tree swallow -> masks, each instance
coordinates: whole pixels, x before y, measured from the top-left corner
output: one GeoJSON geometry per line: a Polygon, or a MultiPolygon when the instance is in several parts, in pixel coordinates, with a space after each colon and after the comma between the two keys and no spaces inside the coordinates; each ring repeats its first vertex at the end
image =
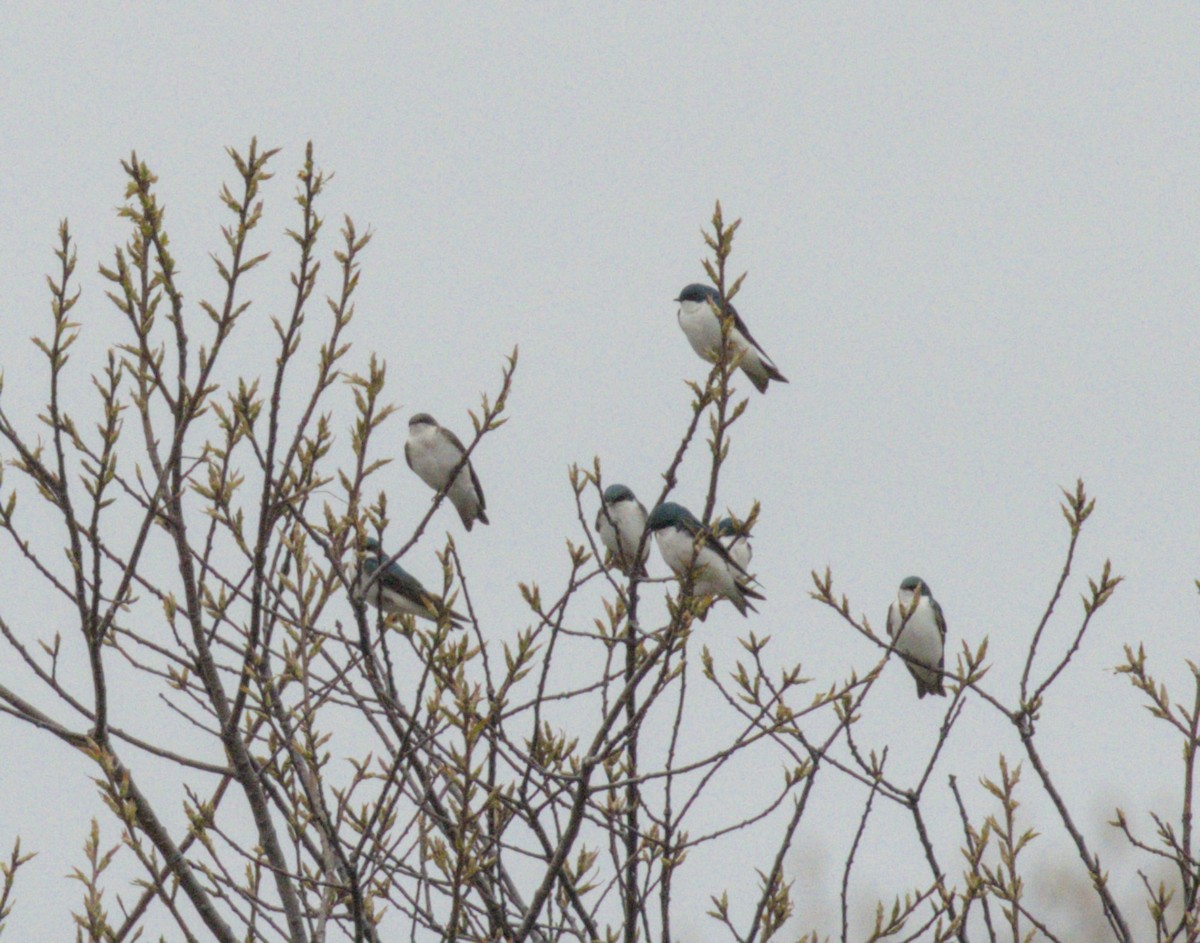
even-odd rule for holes
{"type": "MultiPolygon", "coordinates": [[[[694,351],[703,358],[714,363],[718,360],[721,347],[721,324],[716,314],[721,305],[720,296],[716,289],[707,284],[688,284],[675,300],[679,303],[678,320],[694,351]]],[[[751,335],[733,305],[726,303],[725,310],[732,315],[733,321],[729,335],[730,354],[741,354],[740,367],[760,392],[766,392],[770,380],[788,382],[751,335]]]]}
{"type": "Polygon", "coordinates": [[[946,625],[941,607],[933,597],[928,585],[919,577],[911,576],[902,580],[896,601],[888,607],[887,629],[896,651],[904,657],[908,668],[916,681],[918,695],[921,699],[928,694],[945,696],[943,680],[946,625]]]}
{"type": "Polygon", "coordinates": [[[461,442],[452,432],[439,426],[429,414],[419,412],[409,420],[409,436],[405,446],[405,456],[408,465],[424,482],[436,491],[446,490],[447,496],[458,512],[464,526],[469,533],[477,519],[484,524],[489,524],[485,511],[486,502],[477,476],[469,461],[462,466],[453,483],[447,487],[451,473],[463,458],[465,450],[461,442]]]}
{"type": "Polygon", "coordinates": [[[733,517],[727,517],[720,520],[717,526],[717,534],[728,551],[731,558],[745,572],[752,558],[752,549],[748,539],[749,533],[744,529],[744,525],[735,524],[733,517]]]}
{"type": "Polygon", "coordinates": [[[365,539],[361,570],[353,563],[347,574],[354,598],[358,602],[369,602],[389,614],[407,614],[436,621],[446,618],[453,626],[460,626],[464,620],[462,616],[446,606],[442,598],[424,588],[420,582],[395,562],[388,564],[376,579],[372,579],[379,567],[390,559],[374,537],[365,539]]]}
{"type": "Polygon", "coordinates": [[[653,509],[646,524],[654,533],[662,558],[682,582],[692,572],[694,594],[727,597],[745,618],[748,610],[757,611],[748,600],[765,598],[750,586],[750,577],[732,558],[727,550],[716,538],[690,511],[675,502],[666,502],[653,509]]]}
{"type": "Polygon", "coordinates": [[[634,569],[639,577],[645,577],[647,573],[645,565],[649,555],[649,539],[642,546],[642,552],[635,568],[633,561],[646,528],[647,512],[644,506],[627,486],[620,484],[612,484],[605,489],[597,516],[595,526],[605,547],[610,551],[619,569],[627,575],[633,575],[634,569]]]}

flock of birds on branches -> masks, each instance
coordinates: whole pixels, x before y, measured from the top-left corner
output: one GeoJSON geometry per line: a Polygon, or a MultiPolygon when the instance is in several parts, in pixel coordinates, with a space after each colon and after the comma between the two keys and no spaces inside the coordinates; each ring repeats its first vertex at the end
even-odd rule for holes
{"type": "MultiPolygon", "coordinates": [[[[764,599],[748,569],[752,556],[748,525],[729,516],[712,527],[706,525],[683,505],[666,500],[649,512],[627,485],[613,483],[604,490],[595,525],[612,563],[629,577],[646,578],[652,533],[664,561],[683,585],[690,578],[693,595],[728,599],[743,617],[756,609],[751,601],[764,599]]],[[[760,393],[765,393],[771,381],[788,382],[748,330],[737,310],[712,285],[688,284],[678,295],[678,322],[696,354],[715,364],[723,353],[745,373],[760,393]]],[[[405,451],[406,463],[427,485],[451,501],[468,533],[477,521],[488,525],[485,497],[477,475],[459,438],[424,412],[411,416],[405,451]]],[[[893,649],[903,658],[915,680],[918,695],[945,695],[943,681],[946,626],[942,610],[923,579],[911,575],[901,582],[896,601],[890,605],[886,622],[893,649]]],[[[460,625],[464,619],[399,565],[373,537],[365,541],[362,565],[349,575],[355,597],[391,614],[403,614],[460,625]]]]}

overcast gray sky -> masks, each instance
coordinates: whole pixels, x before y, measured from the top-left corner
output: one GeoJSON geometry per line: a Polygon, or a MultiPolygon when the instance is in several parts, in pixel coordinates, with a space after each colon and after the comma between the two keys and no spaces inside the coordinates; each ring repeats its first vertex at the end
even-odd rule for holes
{"type": "MultiPolygon", "coordinates": [[[[769,633],[823,683],[872,664],[876,652],[808,598],[810,569],[832,566],[836,586],[878,625],[901,577],[924,575],[944,607],[952,640],[991,638],[992,688],[1010,698],[1026,645],[1056,578],[1066,540],[1057,491],[1082,476],[1098,501],[1052,643],[1062,647],[1075,625],[1082,574],[1097,575],[1106,556],[1127,579],[1050,703],[1042,729],[1066,792],[1098,840],[1113,804],[1166,803],[1177,790],[1178,747],[1160,734],[1126,681],[1110,673],[1125,643],[1144,643],[1174,694],[1183,695],[1197,636],[1200,302],[1200,9],[1189,3],[873,5],[609,5],[591,9],[504,5],[84,5],[68,11],[19,1],[0,12],[0,126],[4,127],[0,261],[6,398],[36,397],[44,375],[25,339],[43,326],[56,223],[68,216],[79,243],[85,337],[107,340],[117,322],[95,272],[121,234],[122,159],[133,149],[158,173],[188,300],[217,294],[208,254],[218,248],[218,185],[231,177],[225,146],[282,146],[269,186],[264,246],[278,251],[251,288],[268,313],[285,295],[293,175],[311,138],[321,167],[337,172],[324,206],[334,225],[344,211],[372,231],[352,336],[362,363],[370,350],[388,361],[398,453],[408,413],[426,410],[462,433],[481,390],[494,389],[504,353],[521,345],[510,423],[477,454],[493,524],[459,540],[498,637],[526,625],[515,581],[561,577],[563,538],[579,539],[565,468],[600,455],[607,475],[650,497],[688,415],[685,381],[705,374],[674,320],[678,288],[702,278],[700,232],[719,197],[729,217],[742,217],[733,264],[749,272],[737,306],[790,383],[753,400],[737,430],[719,501],[741,513],[760,499],[754,563],[768,600],[752,626],[726,606],[699,631],[727,666],[738,656],[737,632],[769,633]]],[[[73,894],[62,877],[96,808],[64,808],[49,849],[40,824],[48,787],[38,764],[53,754],[63,796],[91,793],[86,769],[2,718],[0,849],[19,831],[40,852],[36,886],[73,894]]],[[[863,735],[914,771],[934,738],[938,710],[916,701],[906,672],[890,665],[885,704],[863,735]]],[[[939,769],[962,774],[979,811],[989,811],[975,780],[1017,743],[974,701],[939,769]]],[[[883,825],[863,863],[863,883],[894,887],[896,868],[915,861],[911,885],[925,879],[913,846],[889,847],[883,825]]],[[[829,795],[830,826],[803,834],[797,871],[839,860],[846,835],[829,795]]],[[[400,462],[386,477],[394,505],[424,509],[429,494],[400,462]]],[[[798,924],[831,930],[828,890],[804,891],[798,924]]],[[[56,914],[34,914],[31,883],[13,924],[14,940],[56,914]]],[[[700,510],[703,466],[686,465],[678,498],[700,510]]],[[[0,600],[9,622],[30,611],[10,589],[0,600]]],[[[1047,821],[1046,860],[1070,852],[1047,821]]],[[[942,860],[956,863],[957,835],[941,834],[942,860]]]]}

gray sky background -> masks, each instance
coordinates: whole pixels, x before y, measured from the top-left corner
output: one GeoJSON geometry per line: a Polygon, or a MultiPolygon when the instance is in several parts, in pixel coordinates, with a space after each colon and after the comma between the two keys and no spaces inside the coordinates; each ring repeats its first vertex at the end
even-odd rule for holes
{"type": "MultiPolygon", "coordinates": [[[[1125,643],[1144,643],[1174,696],[1184,696],[1196,645],[1198,487],[1200,236],[1200,15],[1193,4],[925,5],[608,5],[587,13],[534,5],[479,6],[85,5],[67,12],[19,2],[0,12],[3,150],[0,308],[6,403],[38,404],[45,373],[25,339],[49,323],[45,283],[58,219],[68,216],[79,245],[84,341],[108,342],[119,323],[95,271],[125,234],[114,212],[125,187],[118,161],[133,149],[157,171],[188,301],[218,294],[208,252],[219,250],[219,183],[233,179],[224,146],[280,146],[259,245],[276,253],[249,284],[260,319],[282,308],[291,256],[279,234],[294,223],[293,175],[311,138],[321,167],[336,172],[325,199],[327,252],[344,212],[372,231],[352,333],[358,365],[373,351],[388,362],[397,457],[409,413],[426,410],[464,434],[481,390],[495,390],[503,355],[521,345],[509,424],[477,454],[493,524],[466,537],[449,512],[434,523],[456,534],[495,638],[510,638],[528,622],[514,585],[524,579],[556,587],[566,569],[563,538],[580,539],[565,468],[600,455],[607,476],[653,496],[689,413],[684,381],[705,375],[675,321],[674,296],[701,276],[701,231],[719,197],[729,218],[741,217],[733,267],[750,271],[737,305],[756,337],[792,382],[753,399],[736,433],[719,500],[741,514],[760,499],[754,563],[768,599],[751,623],[724,605],[696,635],[729,668],[740,654],[737,633],[770,634],[823,685],[874,663],[875,651],[809,598],[809,570],[832,566],[836,586],[878,625],[901,577],[917,572],[935,588],[953,640],[991,638],[991,689],[1011,701],[1029,637],[1053,588],[1067,540],[1057,491],[1082,475],[1098,503],[1049,644],[1058,652],[1076,627],[1079,593],[1108,556],[1127,579],[1048,703],[1041,731],[1067,800],[1083,813],[1088,836],[1116,863],[1103,823],[1119,801],[1149,835],[1146,806],[1177,803],[1179,753],[1112,669],[1125,643]]],[[[66,925],[33,903],[77,892],[64,878],[94,813],[88,767],[2,717],[0,849],[18,832],[39,852],[13,920],[13,939],[66,925]]],[[[793,855],[802,926],[832,931],[833,876],[862,800],[818,789],[822,803],[793,855]]],[[[861,740],[891,749],[895,772],[915,772],[935,737],[939,706],[916,700],[908,673],[891,664],[861,740]]],[[[973,699],[935,777],[934,815],[949,812],[944,774],[958,771],[976,815],[992,811],[976,781],[1020,745],[973,699]]],[[[900,816],[887,811],[867,835],[860,884],[899,890],[927,880],[914,840],[887,838],[900,816]]],[[[424,512],[429,491],[399,462],[384,474],[399,527],[424,512]]],[[[751,871],[697,876],[697,939],[707,893],[755,886],[751,871]]],[[[1038,851],[1048,868],[1077,861],[1048,817],[1038,851]]],[[[705,466],[691,456],[677,498],[699,511],[705,466]]],[[[37,609],[11,589],[0,598],[0,615],[20,627],[37,609]]],[[[937,833],[942,864],[957,869],[958,831],[937,833]]],[[[239,369],[265,373],[244,343],[239,369]]],[[[95,363],[80,351],[80,390],[95,363]]],[[[2,658],[0,672],[38,693],[2,658]]]]}

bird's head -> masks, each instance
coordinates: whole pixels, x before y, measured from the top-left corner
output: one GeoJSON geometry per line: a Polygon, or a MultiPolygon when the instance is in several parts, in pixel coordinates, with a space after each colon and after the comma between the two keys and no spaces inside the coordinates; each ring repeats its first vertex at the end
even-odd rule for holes
{"type": "Polygon", "coordinates": [[[684,507],[674,502],[665,502],[654,508],[647,520],[647,527],[654,532],[669,527],[686,527],[690,529],[695,529],[699,527],[699,521],[684,507]]]}
{"type": "Polygon", "coordinates": [[[932,594],[930,589],[926,583],[919,577],[915,576],[908,576],[900,583],[900,591],[903,596],[910,597],[918,592],[923,597],[931,598],[932,594]]]}
{"type": "Polygon", "coordinates": [[[627,486],[623,484],[611,484],[603,491],[603,502],[607,505],[611,505],[624,500],[633,500],[635,497],[631,489],[627,486]]]}
{"type": "Polygon", "coordinates": [[[720,520],[717,525],[717,535],[723,537],[728,537],[741,536],[743,530],[736,525],[733,517],[725,517],[720,520]]]}
{"type": "Polygon", "coordinates": [[[675,301],[680,302],[702,302],[710,300],[719,304],[720,298],[716,289],[709,285],[694,283],[684,287],[675,301]]]}

